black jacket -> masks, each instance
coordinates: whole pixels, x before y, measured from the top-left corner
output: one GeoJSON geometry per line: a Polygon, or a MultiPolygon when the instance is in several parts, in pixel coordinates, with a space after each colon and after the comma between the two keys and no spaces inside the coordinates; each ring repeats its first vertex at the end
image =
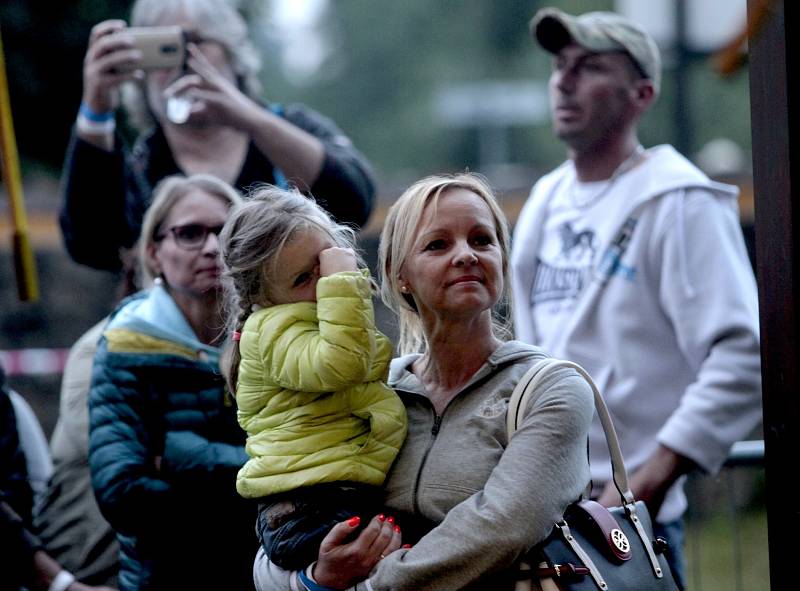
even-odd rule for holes
{"type": "Polygon", "coordinates": [[[4,375],[0,369],[0,546],[3,556],[2,589],[17,589],[28,580],[33,568],[33,554],[40,546],[39,541],[29,533],[33,500],[33,494],[28,479],[25,456],[20,445],[13,406],[4,388],[4,375]]]}
{"type": "MultiPolygon", "coordinates": [[[[151,133],[141,136],[136,142],[132,150],[128,150],[119,136],[115,140],[115,151],[107,152],[73,136],[68,149],[62,179],[62,205],[60,221],[66,249],[75,261],[94,268],[115,271],[121,269],[120,248],[131,248],[138,238],[144,213],[149,205],[153,188],[163,177],[182,173],[173,157],[161,128],[157,126],[151,133]]],[[[332,121],[302,105],[290,105],[284,108],[270,107],[290,122],[321,140],[325,148],[325,160],[319,177],[309,191],[339,222],[363,226],[371,212],[374,196],[374,185],[367,162],[332,121]]],[[[251,141],[243,167],[234,186],[243,192],[256,183],[276,184],[281,175],[251,141]]]]}

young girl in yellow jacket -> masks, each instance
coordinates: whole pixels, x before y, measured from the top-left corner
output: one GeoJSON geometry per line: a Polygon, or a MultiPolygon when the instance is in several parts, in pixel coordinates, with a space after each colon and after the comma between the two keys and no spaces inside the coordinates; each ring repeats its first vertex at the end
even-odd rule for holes
{"type": "Polygon", "coordinates": [[[225,287],[231,339],[224,365],[231,390],[236,394],[239,422],[248,435],[246,450],[250,458],[237,475],[237,489],[243,497],[260,499],[257,529],[262,546],[273,562],[287,569],[301,569],[316,560],[320,542],[335,524],[347,519],[357,532],[358,516],[379,513],[382,483],[406,436],[406,413],[400,398],[385,383],[392,352],[390,341],[375,328],[371,281],[367,269],[359,269],[352,229],[335,223],[324,210],[297,191],[266,186],[256,190],[243,204],[232,211],[220,236],[220,249],[225,268],[225,287]]]}

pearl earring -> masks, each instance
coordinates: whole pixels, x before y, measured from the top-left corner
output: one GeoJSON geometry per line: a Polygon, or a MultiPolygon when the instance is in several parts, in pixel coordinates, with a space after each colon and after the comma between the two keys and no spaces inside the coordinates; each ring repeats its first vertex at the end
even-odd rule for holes
{"type": "Polygon", "coordinates": [[[402,285],[400,288],[401,292],[406,293],[410,292],[409,291],[409,289],[407,285],[402,285]]]}

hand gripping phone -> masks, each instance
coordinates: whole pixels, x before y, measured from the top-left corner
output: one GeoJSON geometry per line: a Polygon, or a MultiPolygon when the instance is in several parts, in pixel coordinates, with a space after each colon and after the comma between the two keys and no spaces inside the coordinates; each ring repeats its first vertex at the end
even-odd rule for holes
{"type": "Polygon", "coordinates": [[[127,29],[127,33],[134,37],[136,47],[142,52],[142,56],[139,67],[146,71],[160,69],[166,69],[183,66],[186,59],[186,36],[180,26],[155,26],[151,27],[132,27],[127,29]]]}

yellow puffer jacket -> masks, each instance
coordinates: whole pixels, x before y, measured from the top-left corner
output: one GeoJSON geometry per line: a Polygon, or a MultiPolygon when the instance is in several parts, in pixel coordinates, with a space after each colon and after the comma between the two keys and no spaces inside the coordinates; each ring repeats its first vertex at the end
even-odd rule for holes
{"type": "Polygon", "coordinates": [[[405,409],[397,394],[384,383],[392,353],[391,343],[375,327],[368,272],[342,272],[320,279],[317,285],[317,303],[305,302],[273,306],[251,314],[244,325],[240,342],[241,359],[236,397],[239,422],[248,434],[246,450],[251,459],[239,470],[236,489],[243,497],[256,498],[324,482],[347,481],[381,485],[405,438],[407,426],[405,409]]]}

